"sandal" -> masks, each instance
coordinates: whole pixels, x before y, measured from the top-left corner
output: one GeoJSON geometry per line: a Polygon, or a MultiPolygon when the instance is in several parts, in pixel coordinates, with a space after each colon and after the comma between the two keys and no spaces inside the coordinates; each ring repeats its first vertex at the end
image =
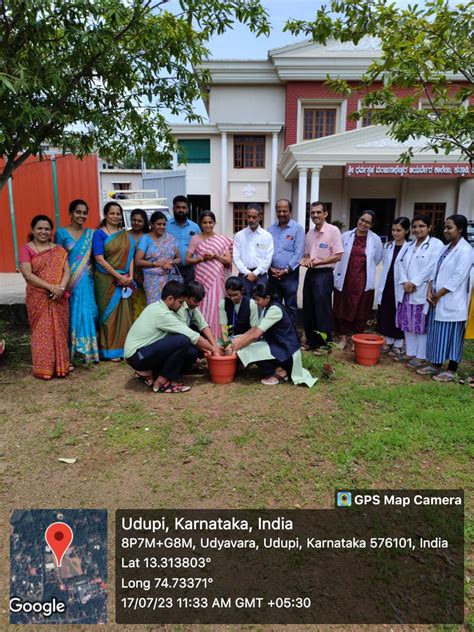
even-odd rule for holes
{"type": "Polygon", "coordinates": [[[403,351],[401,348],[397,347],[393,347],[390,351],[387,352],[387,356],[392,358],[399,357],[403,355],[403,351]]]}
{"type": "Polygon", "coordinates": [[[426,362],[415,357],[416,358],[411,359],[407,364],[408,367],[413,369],[417,369],[425,365],[426,362]]]}
{"type": "Polygon", "coordinates": [[[182,393],[190,391],[191,387],[178,382],[174,382],[170,380],[166,380],[165,382],[161,383],[158,387],[153,384],[153,392],[158,393],[172,394],[173,393],[182,393]]]}
{"type": "Polygon", "coordinates": [[[435,367],[430,365],[427,366],[422,368],[417,369],[416,372],[417,374],[427,376],[425,375],[429,375],[433,376],[439,374],[440,371],[435,367]]]}
{"type": "Polygon", "coordinates": [[[455,374],[448,371],[444,371],[446,372],[443,372],[433,376],[432,379],[438,382],[444,383],[453,382],[454,382],[456,378],[455,374]]]}
{"type": "Polygon", "coordinates": [[[383,354],[387,354],[392,351],[392,345],[385,345],[381,347],[381,353],[383,354]]]}
{"type": "Polygon", "coordinates": [[[474,388],[474,376],[470,376],[472,377],[463,378],[459,379],[458,383],[461,385],[465,385],[466,384],[472,388],[474,388]]]}
{"type": "Polygon", "coordinates": [[[152,375],[146,376],[142,375],[136,371],[133,376],[138,380],[144,384],[149,387],[152,387],[154,384],[154,380],[152,375]]]}
{"type": "Polygon", "coordinates": [[[262,379],[261,382],[264,385],[270,385],[268,386],[278,385],[283,383],[288,382],[288,375],[283,376],[275,373],[267,377],[262,379]]]}

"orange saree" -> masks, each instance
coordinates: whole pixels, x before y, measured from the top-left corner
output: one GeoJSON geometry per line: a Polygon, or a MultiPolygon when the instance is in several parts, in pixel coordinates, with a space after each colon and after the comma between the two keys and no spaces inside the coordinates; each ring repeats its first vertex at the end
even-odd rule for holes
{"type": "MultiPolygon", "coordinates": [[[[68,298],[52,300],[46,290],[27,285],[26,292],[26,303],[31,331],[31,345],[34,377],[48,380],[55,376],[64,377],[68,375],[70,363],[68,343],[69,317],[68,298]]],[[[31,267],[34,274],[49,283],[55,285],[59,283],[63,275],[65,264],[67,260],[67,253],[60,245],[49,250],[37,254],[31,258],[31,267]]]]}

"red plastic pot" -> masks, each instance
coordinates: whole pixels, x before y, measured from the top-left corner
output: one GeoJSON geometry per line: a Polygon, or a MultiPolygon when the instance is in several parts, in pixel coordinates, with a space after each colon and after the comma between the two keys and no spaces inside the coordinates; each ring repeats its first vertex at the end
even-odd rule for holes
{"type": "Polygon", "coordinates": [[[365,366],[373,366],[379,361],[381,349],[385,342],[385,338],[383,336],[372,334],[356,334],[352,336],[352,341],[354,345],[355,353],[355,359],[358,364],[365,366]]]}
{"type": "Polygon", "coordinates": [[[209,356],[207,357],[209,373],[211,381],[216,384],[227,384],[233,382],[234,380],[237,364],[237,357],[236,353],[231,355],[221,356],[209,356]]]}

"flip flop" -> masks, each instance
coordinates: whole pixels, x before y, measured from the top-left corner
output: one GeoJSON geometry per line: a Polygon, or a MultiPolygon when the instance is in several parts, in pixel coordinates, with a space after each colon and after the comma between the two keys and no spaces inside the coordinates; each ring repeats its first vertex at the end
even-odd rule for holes
{"type": "Polygon", "coordinates": [[[430,365],[427,366],[416,370],[416,374],[427,376],[427,375],[431,375],[431,376],[439,374],[440,371],[434,367],[430,365]]]}
{"type": "Polygon", "coordinates": [[[274,385],[278,385],[283,383],[288,382],[288,375],[283,376],[275,373],[267,377],[262,379],[261,382],[264,385],[272,386],[274,385]]]}
{"type": "Polygon", "coordinates": [[[456,374],[446,371],[444,372],[443,372],[433,376],[432,379],[438,382],[445,383],[453,382],[456,380],[455,375],[456,374]]]}

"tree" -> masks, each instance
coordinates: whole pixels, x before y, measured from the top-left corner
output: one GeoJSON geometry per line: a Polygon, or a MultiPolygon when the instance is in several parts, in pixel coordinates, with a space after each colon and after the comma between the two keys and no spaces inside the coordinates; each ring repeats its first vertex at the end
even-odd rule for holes
{"type": "Polygon", "coordinates": [[[120,161],[120,166],[127,169],[140,169],[145,166],[148,169],[171,169],[171,164],[170,160],[166,157],[162,155],[151,163],[144,163],[141,153],[131,153],[124,156],[120,161]]]}
{"type": "Polygon", "coordinates": [[[212,35],[223,33],[237,21],[245,24],[258,35],[269,33],[268,15],[258,0],[176,0],[171,6],[178,7],[174,13],[167,9],[168,0],[3,0],[0,5],[0,155],[5,159],[0,177],[0,189],[17,167],[33,154],[41,154],[41,144],[46,143],[81,156],[94,151],[114,162],[129,154],[143,154],[147,163],[169,159],[174,143],[163,112],[184,113],[188,121],[199,121],[192,104],[201,96],[201,87],[206,81],[206,74],[195,69],[208,54],[206,45],[212,35]]]}
{"type": "MultiPolygon", "coordinates": [[[[423,145],[422,150],[448,153],[458,149],[462,156],[472,162],[474,158],[474,111],[468,104],[473,95],[474,63],[474,46],[472,36],[474,29],[474,1],[451,8],[448,0],[431,0],[422,8],[415,5],[402,9],[389,0],[331,0],[329,7],[323,6],[318,10],[314,21],[289,20],[284,28],[292,33],[311,35],[314,41],[325,45],[330,38],[356,44],[366,35],[376,37],[380,43],[381,57],[373,60],[359,84],[355,88],[339,78],[328,78],[330,86],[348,96],[353,90],[361,91],[364,107],[354,118],[359,118],[371,109],[374,122],[388,125],[392,137],[401,142],[418,139],[423,145]],[[410,88],[411,96],[402,95],[400,88],[410,88]],[[426,107],[418,109],[420,98],[426,107]]],[[[412,146],[400,158],[407,163],[413,155],[414,150],[412,146]]]]}

